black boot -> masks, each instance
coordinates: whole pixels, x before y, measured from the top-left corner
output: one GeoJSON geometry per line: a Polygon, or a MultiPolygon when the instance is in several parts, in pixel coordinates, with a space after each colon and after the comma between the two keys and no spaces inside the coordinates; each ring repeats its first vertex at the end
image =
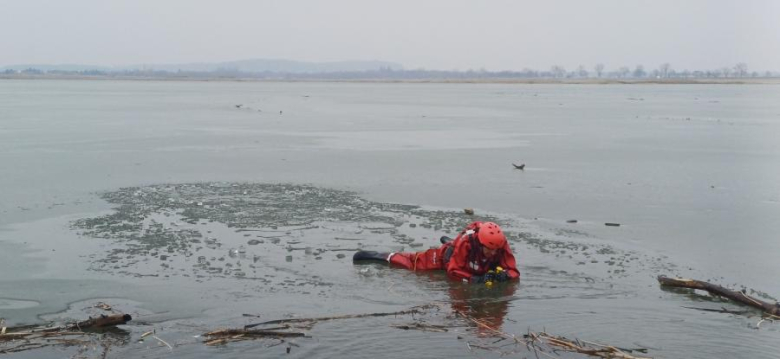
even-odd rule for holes
{"type": "Polygon", "coordinates": [[[440,238],[440,242],[443,244],[444,244],[453,240],[453,239],[447,236],[443,236],[440,238]]]}
{"type": "Polygon", "coordinates": [[[357,251],[353,256],[353,261],[357,262],[358,261],[378,261],[387,262],[387,259],[390,253],[384,253],[373,251],[357,251]]]}

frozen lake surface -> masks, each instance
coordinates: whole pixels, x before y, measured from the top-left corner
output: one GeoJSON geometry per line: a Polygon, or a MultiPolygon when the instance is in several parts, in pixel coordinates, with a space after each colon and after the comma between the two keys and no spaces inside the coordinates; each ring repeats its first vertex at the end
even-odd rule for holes
{"type": "MultiPolygon", "coordinates": [[[[207,348],[197,336],[214,329],[274,319],[399,311],[434,302],[446,307],[422,317],[432,323],[448,323],[447,310],[464,310],[518,336],[532,330],[631,348],[646,348],[654,358],[775,357],[780,350],[780,325],[764,322],[757,330],[758,313],[743,315],[699,311],[684,307],[741,310],[745,308],[688,292],[660,290],[657,275],[680,276],[710,281],[773,301],[780,293],[780,240],[780,85],[563,85],[310,83],[2,80],[0,84],[0,313],[9,325],[82,317],[93,304],[105,301],[137,318],[125,326],[128,341],[111,349],[116,357],[279,357],[288,346],[292,357],[499,357],[501,352],[469,350],[465,343],[492,343],[476,327],[452,327],[446,332],[427,332],[394,328],[412,317],[378,317],[317,323],[289,345],[263,339],[207,348]],[[421,250],[437,244],[439,235],[453,235],[471,219],[462,208],[475,208],[476,218],[493,218],[506,228],[520,264],[522,283],[490,291],[449,282],[443,275],[413,273],[377,265],[352,265],[353,250],[421,250]],[[172,351],[154,341],[136,342],[142,333],[151,329],[175,347],[172,351]],[[526,163],[524,171],[511,165],[526,163]]],[[[61,357],[63,348],[11,354],[15,357],[61,357]]]]}

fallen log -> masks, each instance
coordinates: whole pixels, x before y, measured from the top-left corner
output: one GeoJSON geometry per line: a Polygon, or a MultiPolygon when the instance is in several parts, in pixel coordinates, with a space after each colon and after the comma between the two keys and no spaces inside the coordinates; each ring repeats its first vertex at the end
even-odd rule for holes
{"type": "Polygon", "coordinates": [[[697,280],[680,278],[669,278],[665,276],[659,276],[657,279],[662,286],[673,287],[686,288],[704,290],[710,293],[759,309],[768,314],[775,316],[780,316],[780,304],[774,304],[766,302],[748,295],[743,291],[736,291],[730,290],[719,285],[697,280]]]}
{"type": "Polygon", "coordinates": [[[66,334],[71,331],[76,330],[86,330],[113,326],[125,324],[133,318],[128,314],[116,314],[107,316],[103,314],[99,317],[86,320],[69,325],[59,326],[35,325],[24,325],[13,327],[3,327],[1,336],[5,337],[13,335],[22,336],[44,333],[53,333],[66,334]]]}
{"type": "Polygon", "coordinates": [[[12,353],[59,345],[69,346],[74,345],[82,345],[89,341],[67,338],[73,336],[80,336],[88,338],[98,337],[104,346],[110,346],[109,337],[84,330],[89,330],[110,327],[127,323],[133,318],[128,314],[117,314],[108,316],[104,315],[75,323],[59,326],[53,326],[49,324],[33,325],[25,325],[14,327],[4,327],[0,329],[0,354],[12,353]]]}
{"type": "Polygon", "coordinates": [[[68,329],[76,329],[80,330],[100,328],[111,326],[121,325],[126,323],[132,319],[131,315],[127,314],[117,314],[108,316],[102,315],[96,318],[91,318],[87,320],[77,323],[68,327],[68,329]]]}

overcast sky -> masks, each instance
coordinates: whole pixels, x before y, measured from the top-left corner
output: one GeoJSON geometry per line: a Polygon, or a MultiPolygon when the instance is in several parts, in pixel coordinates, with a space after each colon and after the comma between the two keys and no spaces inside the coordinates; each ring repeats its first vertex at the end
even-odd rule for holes
{"type": "Polygon", "coordinates": [[[573,71],[580,64],[591,70],[595,63],[604,63],[608,69],[641,64],[650,70],[667,61],[676,70],[715,69],[745,61],[751,70],[780,70],[780,0],[656,0],[650,1],[628,0],[539,0],[531,1],[513,0],[282,0],[274,1],[252,0],[0,0],[0,66],[16,64],[81,64],[116,65],[229,61],[254,58],[269,58],[308,61],[379,60],[398,62],[408,68],[455,70],[479,69],[496,70],[547,69],[556,64],[573,71]]]}

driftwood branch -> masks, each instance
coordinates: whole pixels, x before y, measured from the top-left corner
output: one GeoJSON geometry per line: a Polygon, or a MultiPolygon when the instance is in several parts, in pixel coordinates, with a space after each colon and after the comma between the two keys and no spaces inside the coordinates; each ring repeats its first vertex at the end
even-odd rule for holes
{"type": "Polygon", "coordinates": [[[96,318],[92,318],[69,325],[60,326],[38,325],[27,325],[12,327],[4,327],[0,338],[7,338],[17,336],[44,335],[42,336],[57,335],[68,335],[81,334],[80,330],[87,330],[108,327],[125,324],[133,318],[128,314],[116,314],[114,315],[102,315],[96,318]]]}
{"type": "Polygon", "coordinates": [[[222,329],[206,333],[203,335],[208,338],[203,344],[210,346],[219,345],[223,345],[231,342],[262,338],[270,338],[279,339],[282,343],[285,340],[281,338],[302,337],[306,335],[301,332],[286,332],[270,330],[235,329],[222,329]]]}
{"type": "Polygon", "coordinates": [[[370,313],[346,315],[324,317],[308,318],[298,318],[274,320],[246,325],[243,327],[247,329],[262,325],[294,323],[300,323],[317,322],[330,320],[343,319],[370,317],[393,316],[399,315],[414,314],[420,313],[425,310],[426,310],[436,306],[430,304],[428,305],[418,306],[407,310],[394,312],[374,313],[370,313]]]}
{"type": "Polygon", "coordinates": [[[405,330],[417,330],[433,332],[448,332],[447,326],[430,324],[417,322],[407,324],[395,324],[391,325],[392,327],[405,330]]]}
{"type": "MultiPolygon", "coordinates": [[[[646,359],[628,354],[635,351],[646,353],[646,348],[629,349],[554,336],[543,332],[539,333],[529,332],[521,336],[507,333],[489,324],[484,320],[473,317],[466,312],[452,309],[457,316],[446,316],[450,318],[456,318],[456,322],[441,324],[431,324],[419,319],[407,324],[390,324],[391,327],[406,330],[415,330],[446,333],[448,328],[462,326],[459,322],[463,320],[489,334],[490,343],[466,342],[466,346],[472,351],[476,349],[491,351],[503,355],[513,355],[523,351],[532,351],[537,358],[541,356],[552,358],[559,352],[577,353],[601,358],[646,359]],[[510,345],[513,351],[504,351],[510,345]],[[505,343],[497,346],[500,341],[505,343]]],[[[322,317],[273,320],[247,325],[243,328],[231,329],[222,329],[206,333],[204,344],[209,346],[226,344],[232,342],[262,338],[277,339],[276,345],[288,342],[288,354],[291,345],[296,344],[285,341],[290,338],[305,337],[305,333],[288,330],[307,328],[311,328],[316,322],[343,319],[392,316],[412,314],[424,314],[427,309],[441,308],[442,303],[434,303],[413,307],[403,311],[356,314],[322,317]],[[262,329],[249,329],[260,325],[279,325],[262,329]]]]}
{"type": "Polygon", "coordinates": [[[725,313],[739,315],[744,315],[748,313],[748,311],[739,311],[729,310],[725,308],[718,309],[704,308],[695,307],[683,306],[683,308],[691,309],[709,312],[725,313]]]}
{"type": "MultiPolygon", "coordinates": [[[[95,334],[85,331],[125,324],[133,318],[127,314],[116,314],[107,316],[105,315],[72,324],[52,327],[50,324],[42,325],[26,325],[14,327],[3,327],[0,331],[0,354],[19,352],[41,348],[54,345],[81,345],[88,342],[76,339],[70,339],[66,337],[78,336],[95,338],[95,334]]],[[[110,338],[105,338],[101,337],[100,341],[102,341],[105,347],[105,353],[108,353],[109,342],[110,338]]]]}
{"type": "Polygon", "coordinates": [[[768,314],[774,316],[780,315],[780,305],[766,302],[751,296],[742,291],[738,291],[730,290],[719,285],[697,280],[678,278],[670,278],[663,276],[659,276],[658,281],[663,286],[695,289],[704,290],[712,294],[716,295],[759,309],[768,314]]]}
{"type": "Polygon", "coordinates": [[[203,334],[206,336],[212,337],[227,336],[234,336],[239,335],[253,337],[302,337],[306,335],[304,333],[296,332],[285,332],[269,330],[262,330],[240,329],[222,329],[203,334]]]}
{"type": "MultiPolygon", "coordinates": [[[[420,313],[426,309],[434,307],[435,305],[430,304],[421,306],[413,307],[407,310],[387,313],[369,313],[322,317],[308,318],[297,318],[273,320],[246,325],[242,328],[232,328],[215,330],[204,334],[207,339],[204,343],[209,346],[226,344],[230,342],[261,338],[273,338],[284,342],[284,338],[305,337],[305,333],[292,331],[280,331],[286,329],[293,329],[289,324],[297,323],[296,329],[311,328],[316,322],[340,319],[345,319],[369,317],[391,316],[420,313]],[[258,329],[250,329],[258,326],[271,325],[273,324],[280,325],[272,328],[258,329]]],[[[434,325],[410,325],[401,329],[413,329],[435,331],[447,331],[434,325]]]]}
{"type": "Polygon", "coordinates": [[[67,328],[70,329],[74,329],[85,330],[98,328],[102,328],[112,326],[121,325],[126,323],[132,319],[131,315],[127,314],[116,314],[107,316],[106,315],[102,315],[96,318],[91,318],[87,320],[79,322],[67,328]]]}

